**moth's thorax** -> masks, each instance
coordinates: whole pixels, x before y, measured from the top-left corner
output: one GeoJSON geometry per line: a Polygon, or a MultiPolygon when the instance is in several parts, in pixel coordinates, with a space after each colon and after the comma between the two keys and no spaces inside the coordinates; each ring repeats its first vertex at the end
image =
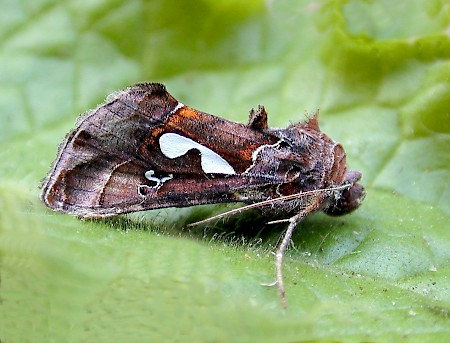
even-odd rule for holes
{"type": "Polygon", "coordinates": [[[318,195],[306,195],[299,198],[281,202],[277,207],[287,213],[293,213],[306,206],[312,201],[322,202],[321,208],[330,215],[341,215],[352,211],[359,206],[365,195],[363,187],[356,183],[362,175],[358,172],[347,172],[346,154],[341,144],[337,143],[320,131],[316,117],[311,117],[308,121],[294,124],[285,129],[276,129],[268,130],[269,134],[280,139],[274,144],[260,147],[255,153],[259,157],[260,165],[256,163],[250,170],[254,173],[270,175],[272,173],[278,176],[277,186],[272,188],[274,198],[315,190],[324,190],[318,195]],[[327,190],[341,186],[349,186],[343,189],[335,190],[327,190]]]}
{"type": "Polygon", "coordinates": [[[299,186],[301,191],[307,191],[314,189],[331,187],[339,185],[343,182],[346,171],[346,156],[343,147],[339,144],[335,142],[322,132],[320,131],[316,117],[311,117],[308,121],[294,124],[285,129],[273,130],[272,133],[280,138],[280,149],[285,152],[279,156],[280,173],[285,173],[287,179],[289,179],[289,175],[295,176],[295,181],[299,186]]]}

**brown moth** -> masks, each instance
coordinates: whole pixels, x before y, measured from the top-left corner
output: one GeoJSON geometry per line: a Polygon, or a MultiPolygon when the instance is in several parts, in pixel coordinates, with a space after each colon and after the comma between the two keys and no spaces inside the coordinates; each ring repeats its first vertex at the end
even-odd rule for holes
{"type": "Polygon", "coordinates": [[[287,217],[288,227],[276,254],[276,278],[283,304],[286,305],[285,291],[282,274],[282,262],[285,251],[296,226],[306,216],[319,210],[331,215],[341,215],[351,212],[359,206],[365,195],[363,187],[356,182],[362,177],[360,172],[347,170],[346,157],[343,147],[320,131],[316,114],[305,122],[293,124],[284,129],[268,128],[266,111],[262,105],[252,111],[247,125],[232,122],[188,107],[171,96],[161,83],[141,83],[111,94],[102,105],[82,115],[74,128],[59,147],[58,155],[42,185],[41,201],[53,210],[86,218],[95,218],[167,207],[180,207],[214,203],[239,202],[250,204],[234,212],[251,207],[270,207],[287,217]]]}

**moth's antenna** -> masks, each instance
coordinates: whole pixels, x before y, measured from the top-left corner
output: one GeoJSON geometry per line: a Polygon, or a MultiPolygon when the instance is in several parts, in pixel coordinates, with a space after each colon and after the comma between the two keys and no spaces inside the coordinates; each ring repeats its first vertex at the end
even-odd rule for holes
{"type": "MultiPolygon", "coordinates": [[[[349,187],[350,185],[346,184],[340,186],[327,188],[308,191],[289,195],[263,201],[248,205],[222,213],[206,219],[186,225],[190,227],[203,224],[225,217],[229,216],[246,211],[250,209],[256,208],[264,206],[273,204],[281,201],[285,201],[299,198],[316,194],[320,194],[327,191],[341,190],[349,187]]],[[[274,224],[282,222],[290,221],[290,219],[283,219],[269,222],[269,224],[274,224]]]]}

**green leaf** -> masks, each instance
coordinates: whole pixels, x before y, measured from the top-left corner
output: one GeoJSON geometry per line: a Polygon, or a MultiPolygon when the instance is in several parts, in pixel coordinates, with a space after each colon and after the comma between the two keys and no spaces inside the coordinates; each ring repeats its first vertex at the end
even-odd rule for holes
{"type": "Polygon", "coordinates": [[[446,0],[374,1],[180,1],[71,1],[39,0],[31,1],[1,1],[0,26],[0,120],[0,341],[108,341],[235,341],[242,342],[371,341],[446,342],[450,340],[450,38],[450,6],[446,0]],[[249,109],[263,103],[268,111],[271,126],[286,126],[289,122],[303,120],[303,113],[320,109],[321,129],[345,147],[350,168],[362,171],[368,195],[360,209],[339,219],[316,213],[298,226],[284,264],[289,309],[282,310],[276,287],[260,286],[274,280],[273,252],[284,226],[267,226],[251,214],[231,218],[227,224],[188,230],[184,224],[226,210],[226,205],[152,211],[103,221],[84,221],[50,212],[38,201],[38,187],[56,153],[57,145],[74,125],[77,114],[96,106],[110,92],[143,80],[164,82],[174,97],[195,108],[244,123],[249,109]]]}

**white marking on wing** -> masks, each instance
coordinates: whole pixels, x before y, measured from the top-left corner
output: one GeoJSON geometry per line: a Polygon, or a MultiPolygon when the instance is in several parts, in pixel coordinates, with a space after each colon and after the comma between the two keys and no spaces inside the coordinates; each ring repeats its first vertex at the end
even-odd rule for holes
{"type": "Polygon", "coordinates": [[[246,169],[243,173],[244,174],[252,173],[251,172],[251,170],[255,165],[258,158],[258,156],[264,149],[269,148],[274,148],[280,145],[283,140],[284,139],[280,139],[280,140],[273,144],[267,144],[259,146],[259,147],[252,152],[252,165],[246,169]]]}
{"type": "Polygon", "coordinates": [[[158,178],[154,176],[155,172],[152,170],[148,170],[150,171],[146,171],[144,175],[148,180],[156,183],[156,185],[154,187],[158,189],[159,188],[167,181],[172,179],[173,178],[173,174],[168,174],[170,175],[160,178],[158,178]]]}
{"type": "Polygon", "coordinates": [[[219,155],[210,149],[190,139],[175,133],[165,133],[160,137],[159,144],[162,152],[167,158],[173,159],[185,155],[190,149],[196,149],[200,151],[201,157],[201,164],[202,170],[206,173],[232,175],[236,173],[232,166],[224,159],[219,155]]]}
{"type": "Polygon", "coordinates": [[[174,109],[169,113],[172,114],[179,110],[180,109],[185,106],[183,103],[179,102],[178,103],[174,109]]]}

